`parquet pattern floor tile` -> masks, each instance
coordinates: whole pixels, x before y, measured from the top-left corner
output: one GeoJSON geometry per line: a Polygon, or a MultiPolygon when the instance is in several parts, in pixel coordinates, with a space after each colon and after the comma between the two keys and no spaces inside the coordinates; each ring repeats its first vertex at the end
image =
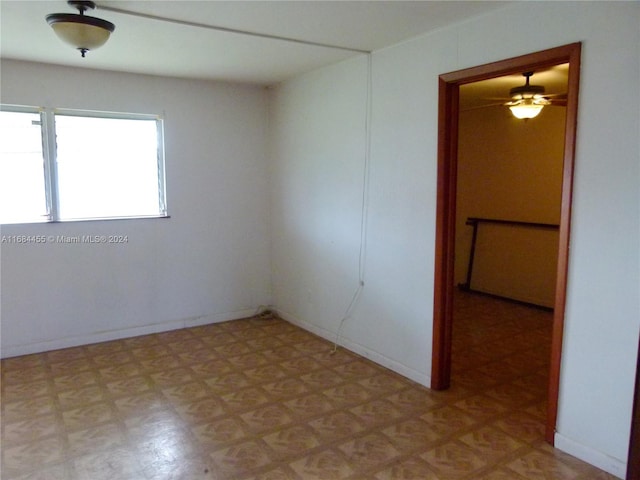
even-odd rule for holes
{"type": "Polygon", "coordinates": [[[562,480],[611,479],[615,478],[556,450],[542,442],[551,319],[546,312],[476,296],[461,295],[456,298],[452,389],[445,392],[433,392],[341,348],[333,355],[331,344],[275,317],[259,317],[30,355],[2,360],[1,421],[1,479],[6,480],[203,480],[367,480],[562,480]]]}

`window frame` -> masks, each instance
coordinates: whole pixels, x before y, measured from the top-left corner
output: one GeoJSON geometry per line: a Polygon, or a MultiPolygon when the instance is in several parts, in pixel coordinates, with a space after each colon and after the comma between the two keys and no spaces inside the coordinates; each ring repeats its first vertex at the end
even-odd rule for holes
{"type": "Polygon", "coordinates": [[[5,104],[0,104],[0,111],[23,113],[38,113],[40,117],[40,129],[42,145],[44,185],[45,186],[46,212],[45,218],[41,221],[27,221],[11,223],[0,223],[2,225],[72,222],[158,218],[169,218],[167,207],[164,136],[164,115],[152,114],[131,113],[64,108],[39,107],[5,104]],[[158,187],[158,215],[139,215],[75,218],[60,218],[59,209],[59,187],[57,165],[56,115],[92,118],[155,121],[156,126],[158,187]]]}

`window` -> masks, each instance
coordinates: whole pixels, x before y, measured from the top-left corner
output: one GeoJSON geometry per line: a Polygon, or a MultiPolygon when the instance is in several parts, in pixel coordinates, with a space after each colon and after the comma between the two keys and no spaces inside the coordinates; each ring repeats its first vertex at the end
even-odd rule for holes
{"type": "Polygon", "coordinates": [[[0,218],[0,223],[6,223],[166,216],[162,122],[157,116],[44,109],[40,111],[4,107],[0,114],[0,218]]]}
{"type": "Polygon", "coordinates": [[[0,111],[0,222],[6,223],[43,221],[48,218],[43,156],[43,145],[40,125],[41,121],[39,112],[12,112],[0,111]]]}

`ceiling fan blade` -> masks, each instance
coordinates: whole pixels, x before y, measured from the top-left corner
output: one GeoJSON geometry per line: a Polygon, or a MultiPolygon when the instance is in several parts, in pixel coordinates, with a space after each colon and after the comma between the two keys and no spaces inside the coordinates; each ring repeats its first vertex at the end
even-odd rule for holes
{"type": "Polygon", "coordinates": [[[461,109],[462,112],[475,110],[492,107],[499,106],[504,106],[504,103],[500,102],[502,103],[496,103],[486,104],[468,107],[462,108],[461,109]]]}

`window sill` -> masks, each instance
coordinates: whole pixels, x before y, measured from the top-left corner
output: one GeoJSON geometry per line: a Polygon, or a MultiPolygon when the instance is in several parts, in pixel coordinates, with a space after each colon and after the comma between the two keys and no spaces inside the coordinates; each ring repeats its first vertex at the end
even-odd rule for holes
{"type": "Polygon", "coordinates": [[[158,219],[168,219],[172,217],[169,215],[152,215],[148,216],[117,217],[92,218],[70,219],[50,220],[32,221],[9,223],[0,223],[0,228],[11,226],[25,226],[49,224],[77,223],[121,221],[158,219]]]}

